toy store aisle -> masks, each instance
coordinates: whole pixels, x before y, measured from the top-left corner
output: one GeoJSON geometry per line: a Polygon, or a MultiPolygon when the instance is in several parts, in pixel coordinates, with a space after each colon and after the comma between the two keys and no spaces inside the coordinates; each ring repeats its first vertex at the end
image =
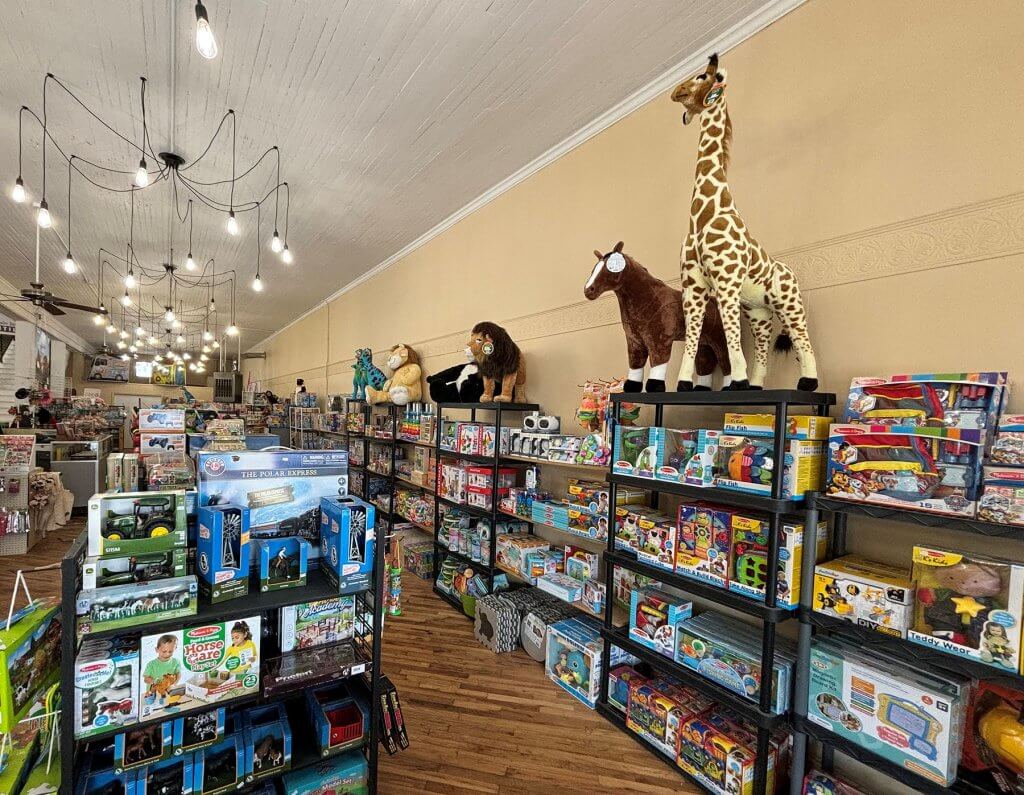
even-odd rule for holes
{"type": "Polygon", "coordinates": [[[410,736],[410,748],[391,758],[382,751],[380,767],[381,792],[389,794],[421,792],[536,793],[551,791],[578,793],[663,793],[694,792],[664,765],[598,715],[561,691],[545,677],[543,667],[521,651],[498,656],[481,646],[473,635],[472,624],[432,593],[429,582],[408,575],[403,578],[403,617],[386,619],[383,645],[384,669],[401,693],[403,712],[410,736]]]}
{"type": "MultiPolygon", "coordinates": [[[[54,564],[59,562],[72,542],[85,528],[85,521],[83,517],[74,517],[65,525],[47,533],[45,538],[26,554],[0,557],[0,600],[5,606],[9,604],[10,594],[15,581],[16,572],[20,569],[26,569],[54,564]]],[[[60,597],[60,575],[58,569],[27,573],[26,578],[31,594],[35,598],[50,596],[60,597]]],[[[22,594],[17,604],[21,604],[22,594]]]]}

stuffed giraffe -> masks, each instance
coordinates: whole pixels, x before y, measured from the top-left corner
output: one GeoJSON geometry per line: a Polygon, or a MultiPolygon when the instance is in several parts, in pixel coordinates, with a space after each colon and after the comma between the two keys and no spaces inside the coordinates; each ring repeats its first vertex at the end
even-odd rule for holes
{"type": "MultiPolygon", "coordinates": [[[[703,72],[675,87],[671,99],[684,105],[683,124],[702,117],[689,229],[681,251],[682,297],[686,328],[701,328],[710,298],[716,298],[724,328],[732,374],[730,389],[763,388],[775,314],[784,328],[774,346],[781,352],[795,346],[801,373],[797,389],[814,391],[818,384],[815,358],[807,329],[806,317],[796,278],[788,266],[772,258],[749,233],[734,204],[726,177],[732,129],[725,99],[726,71],[718,67],[718,54],[714,54],[703,72]],[[740,313],[746,317],[754,336],[754,363],[749,372],[741,345],[740,313]]],[[[699,335],[687,334],[677,390],[691,390],[699,335]]]]}

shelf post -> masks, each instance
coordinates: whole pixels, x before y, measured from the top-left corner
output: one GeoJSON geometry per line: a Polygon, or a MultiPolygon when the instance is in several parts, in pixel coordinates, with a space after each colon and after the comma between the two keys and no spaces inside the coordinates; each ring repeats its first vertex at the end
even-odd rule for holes
{"type": "MultiPolygon", "coordinates": [[[[606,541],[606,549],[604,578],[606,587],[604,607],[603,625],[608,634],[613,628],[614,569],[615,565],[608,557],[615,549],[617,506],[617,484],[609,477],[608,523],[608,537],[606,541]]],[[[600,681],[598,703],[602,705],[608,705],[608,689],[610,669],[611,641],[606,635],[602,644],[600,681]]],[[[614,429],[618,422],[622,403],[612,402],[612,415],[608,434],[614,438],[614,429]]],[[[609,476],[612,471],[613,461],[610,456],[608,466],[609,476]]]]}

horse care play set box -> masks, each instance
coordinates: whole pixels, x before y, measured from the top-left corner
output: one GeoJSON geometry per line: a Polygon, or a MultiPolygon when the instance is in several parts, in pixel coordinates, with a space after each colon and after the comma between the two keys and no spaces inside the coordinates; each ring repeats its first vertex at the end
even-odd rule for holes
{"type": "Polygon", "coordinates": [[[259,658],[261,618],[257,616],[221,623],[216,623],[142,637],[140,655],[142,686],[140,720],[174,716],[179,712],[200,706],[229,700],[257,693],[259,689],[259,658]]]}
{"type": "Polygon", "coordinates": [[[131,555],[185,548],[187,543],[187,518],[185,494],[183,490],[170,491],[99,494],[91,498],[88,505],[88,538],[87,555],[93,557],[119,555],[131,555]]]}
{"type": "Polygon", "coordinates": [[[337,584],[340,593],[353,593],[368,588],[372,579],[375,543],[376,509],[374,505],[354,497],[325,497],[320,500],[321,521],[320,540],[322,564],[330,579],[337,584]]]}
{"type": "MultiPolygon", "coordinates": [[[[0,732],[11,732],[28,709],[57,678],[60,659],[61,620],[59,608],[53,599],[40,599],[13,614],[9,624],[5,619],[0,625],[0,732]]],[[[72,627],[65,630],[73,633],[72,627]]]]}
{"type": "Polygon", "coordinates": [[[225,504],[221,505],[201,507],[198,513],[197,564],[201,594],[213,604],[245,596],[249,591],[250,553],[249,540],[249,509],[243,506],[225,504]]]}
{"type": "Polygon", "coordinates": [[[808,688],[808,719],[838,736],[925,778],[945,786],[956,778],[971,680],[951,674],[939,677],[904,664],[884,660],[877,656],[864,654],[851,645],[816,639],[812,647],[808,688]]]}

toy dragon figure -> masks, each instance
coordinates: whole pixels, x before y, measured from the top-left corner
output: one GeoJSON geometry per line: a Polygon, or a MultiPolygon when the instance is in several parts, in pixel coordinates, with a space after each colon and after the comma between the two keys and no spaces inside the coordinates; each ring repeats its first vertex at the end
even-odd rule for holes
{"type": "Polygon", "coordinates": [[[355,360],[353,366],[353,391],[351,397],[355,399],[365,399],[367,386],[376,389],[380,389],[387,379],[383,371],[372,363],[372,350],[368,348],[362,348],[355,351],[355,360]]]}

